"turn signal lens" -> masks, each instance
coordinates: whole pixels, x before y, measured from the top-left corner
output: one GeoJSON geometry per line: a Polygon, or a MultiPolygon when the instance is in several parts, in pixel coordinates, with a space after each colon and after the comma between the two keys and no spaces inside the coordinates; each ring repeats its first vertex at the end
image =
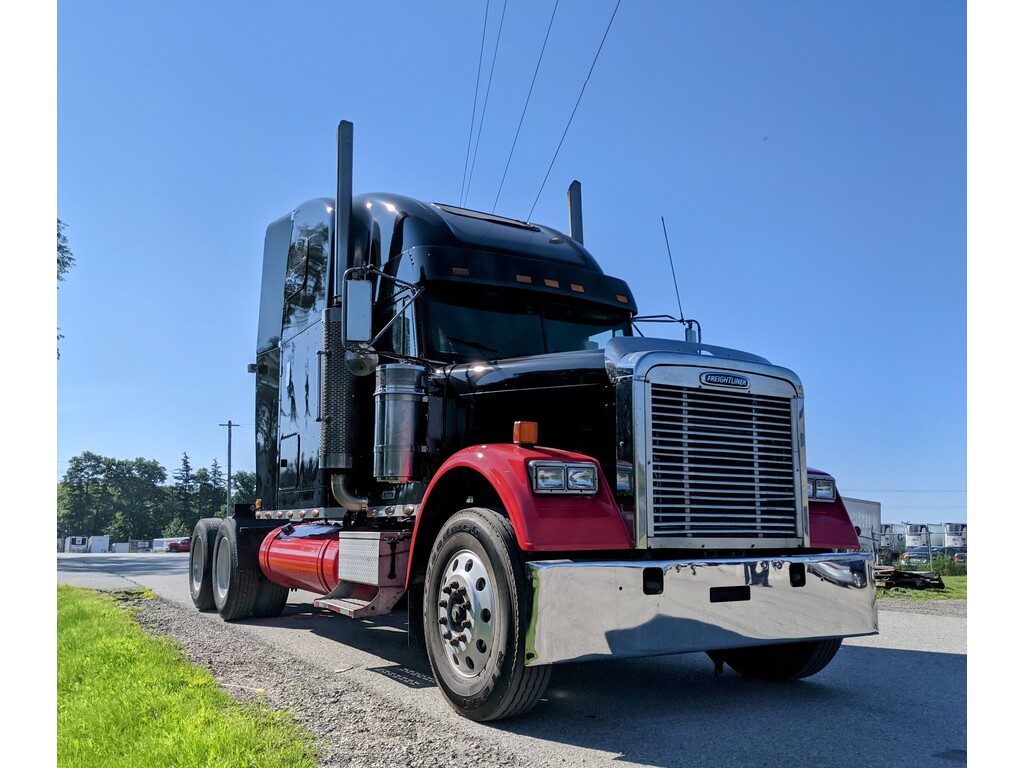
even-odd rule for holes
{"type": "Polygon", "coordinates": [[[538,425],[536,422],[522,421],[518,421],[514,423],[513,437],[513,441],[516,445],[527,446],[532,446],[537,444],[538,440],[538,425]]]}

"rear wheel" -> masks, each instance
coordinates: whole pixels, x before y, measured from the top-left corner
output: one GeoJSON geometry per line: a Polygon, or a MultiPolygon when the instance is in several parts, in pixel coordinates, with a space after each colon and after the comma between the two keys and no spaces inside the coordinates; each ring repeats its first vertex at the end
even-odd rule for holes
{"type": "Polygon", "coordinates": [[[743,676],[767,681],[782,682],[791,681],[811,676],[825,668],[836,655],[841,645],[842,639],[822,640],[762,646],[724,651],[714,655],[743,676]]]}
{"type": "Polygon", "coordinates": [[[433,545],[426,571],[423,615],[425,642],[432,670],[440,688],[450,705],[464,716],[477,721],[490,721],[522,714],[534,706],[543,694],[550,677],[550,666],[525,667],[527,600],[522,560],[509,521],[490,509],[470,508],[459,512],[446,523],[433,545]]]}
{"type": "Polygon", "coordinates": [[[213,554],[218,530],[222,521],[218,518],[207,518],[199,520],[193,532],[190,547],[190,556],[189,581],[191,597],[198,610],[207,611],[215,608],[212,589],[213,580],[212,567],[213,554]]]}
{"type": "Polygon", "coordinates": [[[221,525],[217,534],[213,558],[213,596],[215,605],[222,618],[229,621],[248,617],[252,615],[259,586],[259,568],[241,562],[237,527],[235,519],[227,518],[221,525]]]}
{"type": "Polygon", "coordinates": [[[254,617],[268,618],[279,616],[285,608],[289,594],[289,589],[267,580],[261,573],[252,611],[254,617]]]}

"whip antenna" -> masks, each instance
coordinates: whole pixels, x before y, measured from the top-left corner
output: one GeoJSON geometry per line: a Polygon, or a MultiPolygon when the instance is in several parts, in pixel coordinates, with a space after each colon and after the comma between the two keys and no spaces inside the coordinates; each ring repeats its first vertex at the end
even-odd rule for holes
{"type": "Polygon", "coordinates": [[[663,228],[669,262],[673,279],[673,285],[675,289],[679,314],[679,322],[687,327],[685,333],[687,342],[700,343],[699,333],[694,330],[695,321],[688,321],[684,319],[679,290],[669,239],[667,232],[667,227],[663,215],[661,221],[663,228]]]}
{"type": "Polygon", "coordinates": [[[677,280],[666,226],[663,215],[661,218],[668,256],[673,279],[673,283],[676,294],[680,321],[684,320],[677,280]]]}

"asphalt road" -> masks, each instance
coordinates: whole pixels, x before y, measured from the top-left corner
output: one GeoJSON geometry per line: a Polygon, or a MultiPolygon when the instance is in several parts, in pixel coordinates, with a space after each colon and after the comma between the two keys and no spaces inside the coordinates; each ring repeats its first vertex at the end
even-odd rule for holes
{"type": "MultiPolygon", "coordinates": [[[[834,661],[820,674],[795,684],[777,685],[747,680],[730,672],[716,679],[710,661],[702,654],[556,666],[545,700],[527,717],[491,725],[473,724],[455,715],[432,685],[426,660],[407,648],[402,614],[361,622],[314,609],[312,593],[292,592],[286,612],[279,618],[224,624],[216,614],[202,614],[203,620],[231,627],[243,640],[251,636],[296,658],[315,659],[324,670],[355,676],[361,686],[397,702],[420,722],[494,743],[501,754],[516,755],[516,764],[582,766],[873,766],[953,766],[967,762],[967,618],[879,610],[879,636],[847,640],[834,661]]],[[[102,590],[149,588],[166,600],[193,611],[187,584],[188,554],[57,555],[58,583],[102,590]]]]}

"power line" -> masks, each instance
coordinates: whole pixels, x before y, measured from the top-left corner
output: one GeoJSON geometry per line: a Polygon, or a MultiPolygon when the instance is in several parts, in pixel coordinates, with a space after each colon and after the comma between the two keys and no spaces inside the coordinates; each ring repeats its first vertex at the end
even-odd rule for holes
{"type": "Polygon", "coordinates": [[[899,489],[844,489],[851,492],[864,492],[887,493],[966,493],[966,490],[932,489],[917,490],[899,489]]]}
{"type": "Polygon", "coordinates": [[[593,71],[618,9],[622,0],[617,0],[616,4],[592,63],[589,71],[568,121],[565,129],[559,142],[554,155],[545,175],[532,207],[526,218],[528,222],[533,213],[540,196],[547,181],[550,173],[581,100],[587,84],[593,71]]]}
{"type": "Polygon", "coordinates": [[[466,186],[465,195],[466,199],[463,204],[468,204],[468,198],[480,139],[485,118],[491,84],[493,79],[493,74],[503,26],[503,22],[507,5],[507,0],[504,1],[503,7],[495,44],[489,76],[483,107],[481,113],[481,121],[477,131],[476,143],[473,152],[473,159],[470,166],[469,175],[466,186]]]}
{"type": "Polygon", "coordinates": [[[887,505],[887,509],[926,509],[937,510],[944,509],[942,510],[955,509],[966,509],[966,506],[962,505],[954,506],[943,506],[921,505],[887,505]]]}
{"type": "Polygon", "coordinates": [[[485,16],[482,33],[480,51],[478,59],[478,67],[476,83],[474,91],[474,99],[470,130],[467,145],[466,159],[464,165],[464,172],[460,194],[460,205],[462,205],[465,196],[466,186],[466,179],[472,142],[479,87],[480,74],[482,67],[482,60],[486,35],[487,21],[489,13],[489,0],[485,7],[485,16]]]}
{"type": "Polygon", "coordinates": [[[504,171],[494,202],[491,213],[495,211],[517,142],[534,87],[552,27],[559,0],[556,0],[554,6],[535,70],[523,110],[519,123],[504,171]]]}

